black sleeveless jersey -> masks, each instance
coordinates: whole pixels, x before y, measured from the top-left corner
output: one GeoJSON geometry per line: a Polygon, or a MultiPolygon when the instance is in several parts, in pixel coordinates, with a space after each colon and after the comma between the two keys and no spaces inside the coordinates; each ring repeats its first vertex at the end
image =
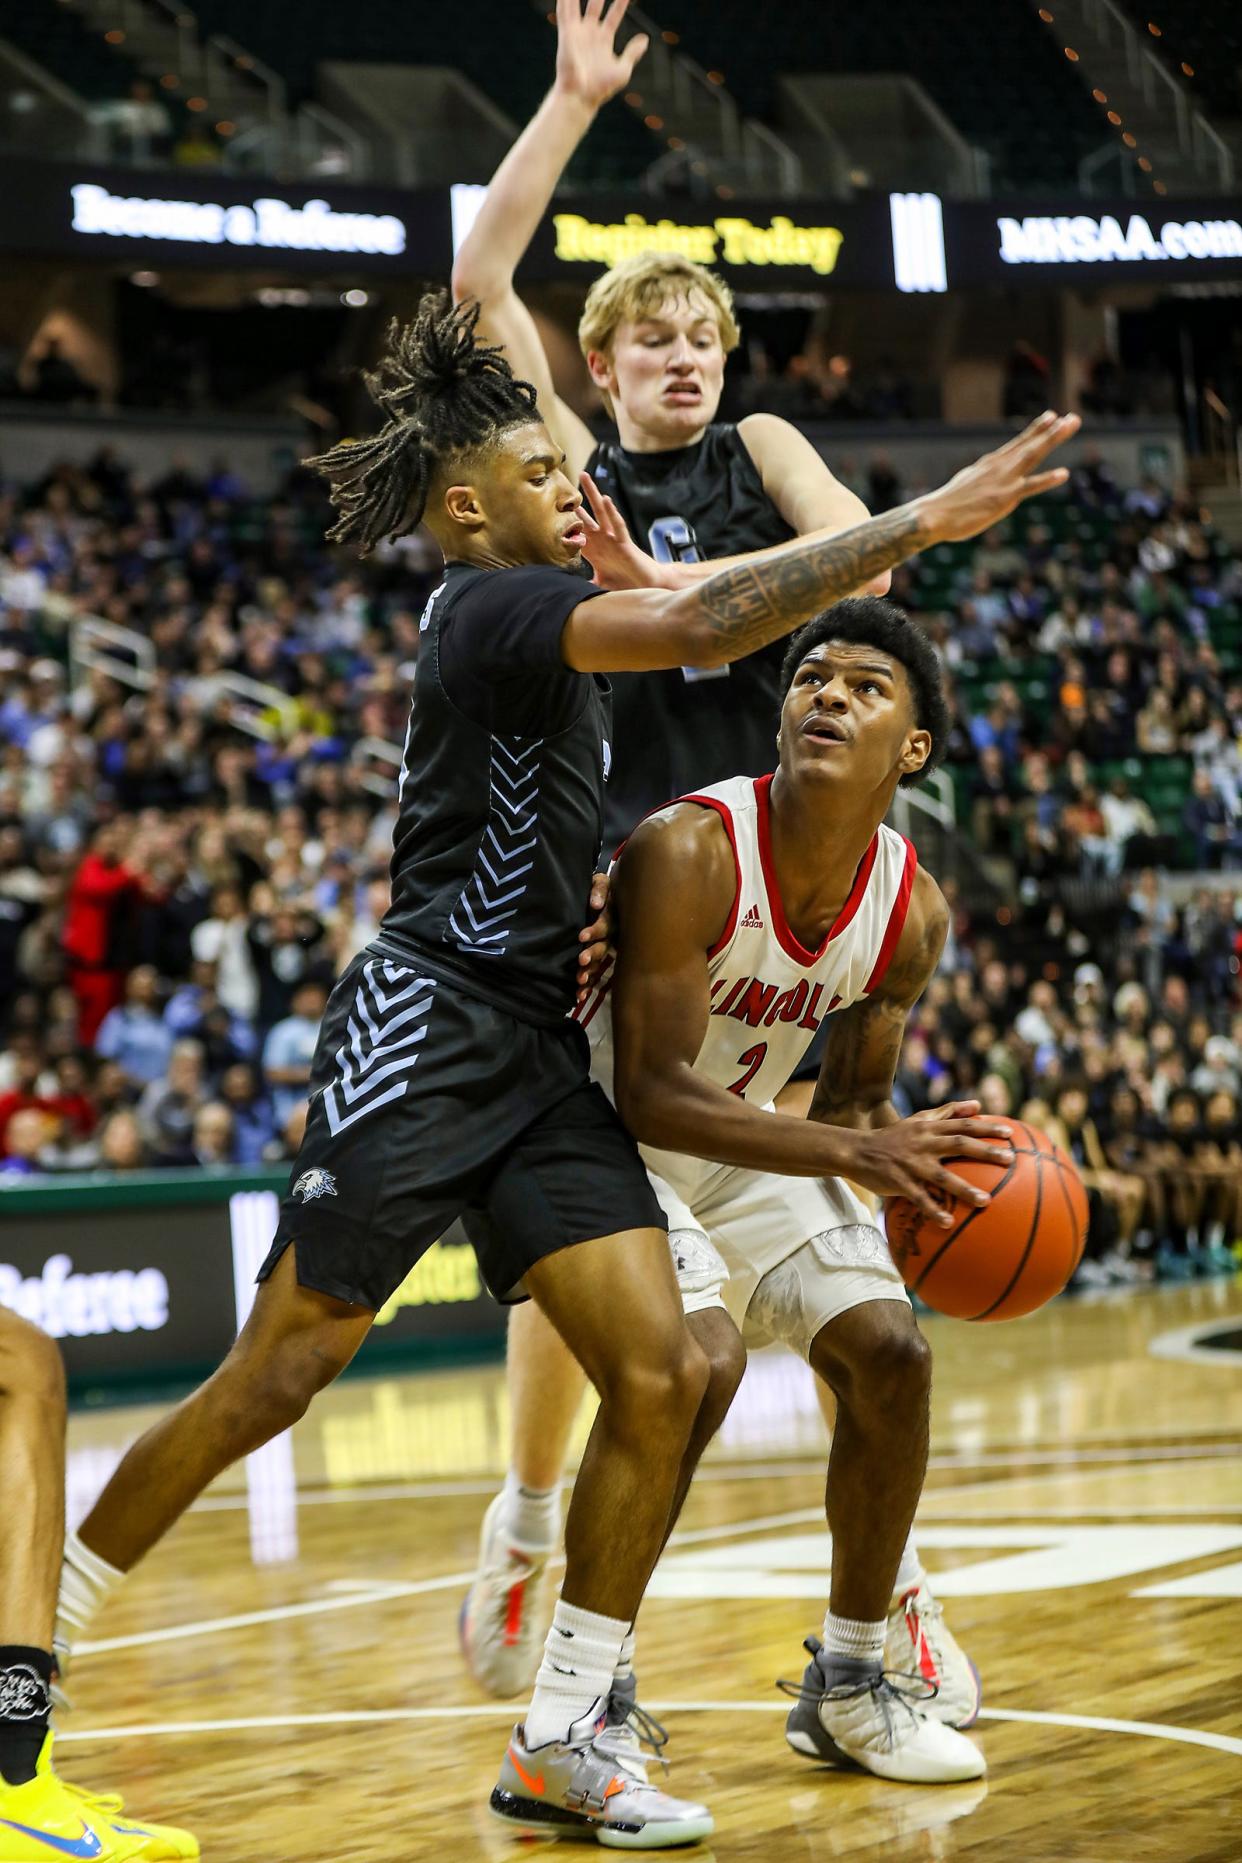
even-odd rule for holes
{"type": "Polygon", "coordinates": [[[574,672],[559,659],[559,634],[572,607],[600,592],[565,571],[539,567],[485,570],[452,563],[423,611],[409,726],[404,750],[392,863],[392,900],[376,942],[383,950],[527,1021],[557,1023],[574,1004],[578,940],[603,840],[603,791],[610,755],[610,688],[605,678],[574,672]],[[460,646],[468,616],[475,647],[463,661],[460,646]],[[542,722],[531,731],[531,691],[542,705],[542,722]],[[475,700],[480,695],[488,710],[482,723],[475,700]],[[461,709],[468,689],[473,716],[461,709]]]}
{"type": "MultiPolygon", "coordinates": [[[[615,758],[607,799],[606,829],[610,847],[620,843],[643,815],[672,798],[739,774],[760,776],[775,767],[780,704],[779,671],[786,644],[782,640],[720,670],[687,669],[614,675],[615,758]]],[[[765,492],[757,470],[734,424],[712,423],[698,444],[665,452],[635,453],[610,440],[598,444],[586,468],[619,508],[636,542],[661,561],[713,559],[772,547],[796,536],[765,492]]]]}

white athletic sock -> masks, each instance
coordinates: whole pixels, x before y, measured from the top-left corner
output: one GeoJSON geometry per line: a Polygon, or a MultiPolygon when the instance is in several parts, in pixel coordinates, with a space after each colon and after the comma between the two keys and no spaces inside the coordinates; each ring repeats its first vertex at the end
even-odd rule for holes
{"type": "Polygon", "coordinates": [[[558,1601],[536,1681],[531,1707],[525,1719],[525,1744],[529,1750],[567,1737],[572,1724],[583,1718],[609,1695],[623,1642],[631,1626],[624,1620],[616,1620],[569,1605],[562,1600],[558,1601]]]}
{"type": "Polygon", "coordinates": [[[561,1531],[561,1492],[559,1483],[547,1490],[533,1489],[522,1484],[511,1468],[507,1473],[503,1491],[505,1500],[504,1515],[507,1533],[522,1551],[541,1554],[553,1551],[559,1543],[561,1531]]]}
{"type": "Polygon", "coordinates": [[[918,1585],[925,1576],[924,1570],[912,1530],[904,1546],[894,1584],[894,1595],[898,1597],[918,1585]]]}
{"type": "Polygon", "coordinates": [[[58,1599],[55,1638],[58,1644],[71,1649],[75,1640],[83,1634],[101,1605],[126,1575],[86,1547],[75,1532],[66,1535],[58,1599]]]}
{"type": "Polygon", "coordinates": [[[614,1672],[614,1681],[623,1682],[632,1679],[636,1639],[634,1627],[632,1624],[623,1638],[620,1652],[614,1672]]]}
{"type": "Polygon", "coordinates": [[[825,1616],[822,1635],[823,1651],[830,1661],[838,1659],[879,1669],[882,1663],[887,1621],[882,1619],[875,1623],[843,1618],[829,1610],[825,1616]]]}

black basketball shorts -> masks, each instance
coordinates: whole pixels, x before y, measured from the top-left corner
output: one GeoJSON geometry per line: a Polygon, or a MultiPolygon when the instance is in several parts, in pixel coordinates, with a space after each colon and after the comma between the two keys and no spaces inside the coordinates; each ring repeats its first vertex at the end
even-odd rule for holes
{"type": "Polygon", "coordinates": [[[635,1228],[668,1227],[634,1143],[601,1088],[589,1078],[589,1047],[583,1031],[571,1019],[550,1028],[525,1023],[445,982],[369,948],[357,957],[334,988],[322,1022],[312,1066],[310,1107],[306,1131],[281,1204],[277,1236],[257,1278],[266,1279],[292,1244],[299,1283],[365,1308],[379,1309],[432,1244],[461,1216],[489,1290],[502,1302],[522,1297],[525,1271],[544,1256],[574,1243],[635,1228]]]}

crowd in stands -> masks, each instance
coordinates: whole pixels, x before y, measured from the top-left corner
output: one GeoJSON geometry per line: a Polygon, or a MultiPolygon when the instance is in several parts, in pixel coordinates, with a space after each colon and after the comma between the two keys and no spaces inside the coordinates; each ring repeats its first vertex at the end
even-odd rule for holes
{"type": "MultiPolygon", "coordinates": [[[[36,485],[0,485],[0,1182],[79,1169],[281,1163],[297,1149],[317,1026],[332,979],[374,932],[386,906],[396,767],[376,747],[404,737],[420,605],[435,579],[439,556],[419,536],[380,550],[363,569],[322,546],[325,512],[318,486],[296,473],[276,498],[255,499],[224,462],[201,479],[179,464],[144,486],[107,450],[88,467],[60,465],[36,485]],[[95,614],[145,642],[136,684],[78,658],[69,680],[69,636],[78,615],[95,614]],[[235,674],[269,689],[258,701],[229,683],[235,674]]],[[[894,592],[938,641],[955,696],[950,766],[991,892],[959,892],[946,963],[913,1018],[896,1091],[903,1111],[969,1092],[1049,1129],[1081,1165],[1094,1211],[1086,1278],[1117,1279],[1215,1261],[1242,1231],[1242,890],[1220,876],[1242,869],[1242,689],[1237,622],[1242,572],[1190,503],[1149,480],[1124,491],[1089,453],[1068,492],[972,544],[934,553],[897,573],[894,592]],[[1177,765],[1185,794],[1151,790],[1151,772],[1177,765]],[[1175,897],[1164,868],[1199,869],[1175,897]]],[[[894,502],[903,491],[891,466],[873,460],[868,474],[894,502]]]]}

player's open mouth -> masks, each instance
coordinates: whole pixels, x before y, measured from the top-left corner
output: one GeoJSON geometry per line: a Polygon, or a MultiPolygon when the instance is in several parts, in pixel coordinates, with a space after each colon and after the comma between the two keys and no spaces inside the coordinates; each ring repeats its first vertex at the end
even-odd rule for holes
{"type": "Polygon", "coordinates": [[[678,383],[671,386],[664,391],[664,399],[675,404],[697,404],[702,399],[702,391],[698,384],[690,383],[678,383]]]}
{"type": "Polygon", "coordinates": [[[802,733],[819,741],[838,743],[844,743],[849,740],[843,727],[828,719],[822,718],[812,718],[802,728],[802,733]]]}
{"type": "Polygon", "coordinates": [[[576,523],[561,534],[561,541],[567,548],[580,549],[584,547],[586,542],[586,535],[585,526],[576,523]]]}

